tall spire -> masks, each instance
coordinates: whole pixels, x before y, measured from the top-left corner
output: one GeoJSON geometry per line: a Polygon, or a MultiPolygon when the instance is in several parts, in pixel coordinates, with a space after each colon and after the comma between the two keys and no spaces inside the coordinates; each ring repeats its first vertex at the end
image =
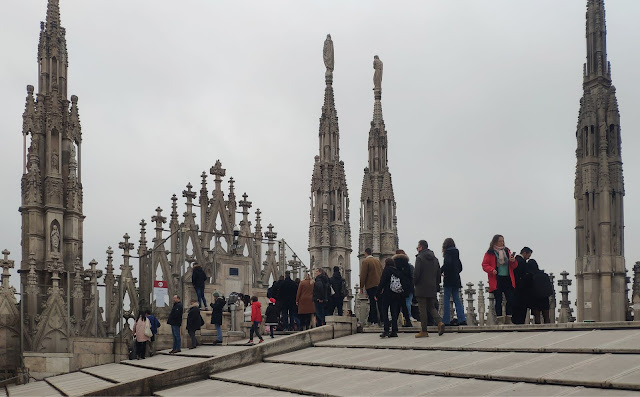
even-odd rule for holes
{"type": "Polygon", "coordinates": [[[373,117],[370,128],[368,142],[368,167],[364,169],[364,174],[361,195],[361,212],[359,246],[359,258],[363,258],[365,248],[371,248],[373,255],[383,260],[393,255],[398,246],[396,207],[390,173],[387,160],[387,133],[382,113],[381,96],[381,88],[383,69],[383,63],[376,54],[373,62],[374,74],[373,78],[374,104],[373,117]]]}
{"type": "Polygon", "coordinates": [[[51,30],[56,29],[60,27],[60,19],[59,0],[49,0],[47,5],[46,26],[47,30],[51,30]]]}
{"type": "Polygon", "coordinates": [[[606,28],[604,0],[587,0],[586,27],[587,60],[584,66],[584,76],[585,82],[601,77],[611,80],[610,66],[607,60],[606,41],[606,28]]]}
{"type": "Polygon", "coordinates": [[[38,50],[39,78],[38,93],[44,95],[51,93],[56,88],[60,96],[66,99],[67,95],[67,76],[68,58],[66,40],[66,30],[61,26],[60,17],[59,0],[49,0],[47,8],[46,21],[40,24],[41,29],[38,50]]]}
{"type": "Polygon", "coordinates": [[[326,69],[325,78],[326,85],[319,130],[319,154],[322,162],[339,161],[339,133],[337,112],[335,107],[333,87],[334,53],[333,42],[330,35],[327,35],[323,49],[323,57],[326,69]]]}
{"type": "Polygon", "coordinates": [[[578,320],[609,321],[623,321],[626,315],[623,200],[625,196],[621,155],[620,118],[615,88],[612,84],[610,66],[607,60],[604,0],[588,0],[586,18],[586,62],[584,66],[583,96],[580,102],[579,118],[576,133],[577,145],[574,199],[576,203],[576,267],[578,320]]]}
{"type": "Polygon", "coordinates": [[[319,155],[315,156],[311,187],[309,242],[310,269],[323,268],[329,272],[333,266],[338,266],[349,284],[351,243],[348,205],[349,200],[344,167],[344,162],[339,160],[339,136],[338,119],[334,101],[333,87],[334,55],[333,42],[328,34],[323,47],[323,59],[326,70],[325,75],[325,92],[319,129],[319,155]]]}

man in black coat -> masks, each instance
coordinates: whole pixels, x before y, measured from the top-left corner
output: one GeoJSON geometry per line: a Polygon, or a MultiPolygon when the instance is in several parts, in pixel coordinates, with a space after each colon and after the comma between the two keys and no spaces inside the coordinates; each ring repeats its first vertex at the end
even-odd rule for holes
{"type": "Polygon", "coordinates": [[[201,329],[201,326],[204,325],[204,320],[200,314],[200,310],[196,301],[197,300],[191,300],[191,304],[188,312],[186,328],[191,339],[191,345],[190,349],[196,348],[198,344],[196,336],[196,331],[201,329]]]}
{"type": "Polygon", "coordinates": [[[528,247],[524,247],[516,257],[518,265],[513,271],[515,281],[514,300],[512,318],[512,323],[517,324],[525,324],[527,310],[530,306],[530,298],[532,286],[532,274],[527,271],[527,262],[530,258],[532,254],[532,249],[528,247]]]}
{"type": "Polygon", "coordinates": [[[332,316],[336,308],[338,312],[338,316],[343,316],[343,311],[344,301],[346,289],[346,281],[342,276],[340,272],[340,268],[337,266],[333,266],[333,274],[329,281],[331,287],[334,293],[328,297],[328,301],[329,301],[326,314],[332,316]]]}
{"type": "Polygon", "coordinates": [[[316,326],[320,326],[325,325],[325,310],[328,296],[327,291],[329,287],[328,284],[328,279],[321,268],[316,268],[314,273],[315,277],[315,282],[313,285],[313,290],[312,297],[314,304],[315,308],[316,322],[316,326]]]}
{"type": "Polygon", "coordinates": [[[176,353],[181,351],[181,335],[180,337],[182,320],[183,310],[183,306],[180,299],[181,298],[174,294],[173,299],[174,304],[168,318],[167,322],[171,327],[173,339],[173,349],[168,353],[176,353]]]}
{"type": "Polygon", "coordinates": [[[416,338],[428,337],[427,328],[428,318],[427,313],[430,313],[437,325],[439,336],[444,332],[444,324],[436,308],[437,298],[437,293],[441,278],[441,272],[438,260],[432,251],[428,249],[428,243],[424,240],[420,240],[417,247],[418,253],[416,256],[414,272],[414,294],[418,303],[420,312],[421,330],[416,336],[416,338]]]}
{"type": "MultiPolygon", "coordinates": [[[[281,302],[281,312],[284,328],[292,331],[294,326],[294,316],[296,305],[297,285],[291,278],[290,271],[286,270],[285,273],[285,277],[278,291],[281,302]]],[[[276,305],[278,301],[278,298],[276,298],[276,305]]]]}
{"type": "Polygon", "coordinates": [[[192,283],[194,287],[197,297],[198,301],[198,305],[200,309],[204,308],[205,312],[207,309],[207,304],[204,295],[205,282],[207,278],[206,274],[201,266],[196,261],[193,266],[192,275],[192,283]]]}
{"type": "Polygon", "coordinates": [[[217,291],[213,293],[214,303],[211,303],[212,311],[211,320],[211,324],[215,325],[217,333],[217,339],[214,344],[222,343],[222,328],[221,328],[223,316],[223,308],[226,303],[225,297],[220,295],[217,291]]]}

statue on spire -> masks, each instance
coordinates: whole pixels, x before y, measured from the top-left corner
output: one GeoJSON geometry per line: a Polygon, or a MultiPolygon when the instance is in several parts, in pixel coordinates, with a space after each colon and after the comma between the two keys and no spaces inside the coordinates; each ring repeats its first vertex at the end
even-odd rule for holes
{"type": "Polygon", "coordinates": [[[374,89],[378,89],[379,90],[381,89],[381,85],[383,70],[383,63],[376,54],[374,57],[373,65],[374,71],[373,81],[374,83],[374,89]]]}
{"type": "Polygon", "coordinates": [[[327,70],[327,74],[331,74],[334,69],[334,49],[332,40],[330,34],[328,34],[326,39],[324,43],[323,52],[323,57],[325,66],[327,70]]]}

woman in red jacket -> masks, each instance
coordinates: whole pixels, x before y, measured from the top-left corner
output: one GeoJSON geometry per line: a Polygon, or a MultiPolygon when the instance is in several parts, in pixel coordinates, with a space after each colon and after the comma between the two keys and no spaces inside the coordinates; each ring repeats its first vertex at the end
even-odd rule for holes
{"type": "Polygon", "coordinates": [[[502,316],[502,307],[503,293],[506,299],[506,315],[511,317],[515,284],[513,271],[518,265],[513,253],[508,250],[505,246],[503,235],[494,235],[492,239],[488,250],[485,254],[483,259],[482,266],[483,270],[488,273],[489,292],[493,293],[495,298],[495,312],[498,317],[502,316]]]}

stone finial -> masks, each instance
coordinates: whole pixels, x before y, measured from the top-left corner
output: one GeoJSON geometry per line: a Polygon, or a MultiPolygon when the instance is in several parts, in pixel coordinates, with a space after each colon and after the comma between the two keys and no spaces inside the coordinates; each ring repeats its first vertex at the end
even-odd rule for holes
{"type": "MultiPolygon", "coordinates": [[[[124,241],[119,243],[119,248],[123,250],[124,252],[123,256],[126,257],[130,257],[130,250],[134,250],[134,244],[129,242],[130,237],[126,232],[123,237],[124,241]]],[[[162,210],[158,207],[158,209],[162,210]]]]}
{"type": "Polygon", "coordinates": [[[466,317],[469,324],[476,324],[476,317],[474,305],[474,295],[476,294],[476,290],[473,288],[474,284],[468,281],[467,285],[467,289],[464,291],[467,296],[467,308],[466,317]]]}
{"type": "Polygon", "coordinates": [[[374,73],[373,79],[374,85],[374,90],[381,90],[381,86],[383,70],[383,64],[381,60],[379,58],[377,54],[376,56],[375,54],[373,63],[374,73]]]}
{"type": "Polygon", "coordinates": [[[2,252],[3,256],[3,260],[0,260],[0,265],[3,269],[2,278],[2,288],[9,288],[10,269],[14,268],[14,261],[9,259],[10,252],[5,248],[2,252]]]}
{"type": "Polygon", "coordinates": [[[248,196],[246,192],[242,195],[243,199],[243,200],[240,201],[239,204],[243,209],[243,213],[247,212],[248,214],[248,209],[251,208],[252,204],[252,202],[247,200],[248,196]]]}
{"type": "Polygon", "coordinates": [[[64,264],[59,261],[60,257],[59,258],[59,253],[53,252],[51,255],[51,261],[47,265],[47,271],[53,274],[51,278],[54,291],[57,290],[59,286],[59,279],[60,281],[59,273],[64,271],[64,264]]]}
{"type": "Polygon", "coordinates": [[[28,94],[33,94],[34,90],[34,86],[32,85],[27,85],[27,90],[28,94]]]}
{"type": "Polygon", "coordinates": [[[210,174],[214,175],[214,178],[216,182],[220,182],[222,179],[226,174],[226,169],[223,169],[220,160],[217,160],[214,166],[210,168],[210,174]]]}
{"type": "Polygon", "coordinates": [[[561,288],[561,293],[562,297],[560,303],[559,317],[558,322],[561,323],[568,323],[571,316],[570,310],[569,291],[568,287],[572,284],[572,280],[568,278],[569,273],[565,271],[561,272],[562,279],[558,280],[558,284],[561,288]]]}
{"type": "Polygon", "coordinates": [[[36,259],[34,253],[29,253],[29,272],[27,275],[27,280],[26,293],[34,297],[37,295],[38,291],[37,281],[36,264],[36,259]]]}
{"type": "MultiPolygon", "coordinates": [[[[173,194],[171,199],[172,201],[172,209],[171,218],[172,222],[175,221],[177,222],[178,217],[177,208],[177,199],[178,201],[176,194],[173,194]]],[[[159,206],[156,210],[156,212],[159,208],[161,213],[162,210],[159,206]]],[[[165,221],[161,223],[167,222],[166,221],[166,217],[165,219],[164,217],[165,221]]],[[[152,221],[156,221],[153,219],[152,217],[152,221]]],[[[159,217],[159,212],[158,215],[159,217]]]]}
{"type": "Polygon", "coordinates": [[[256,215],[256,219],[255,232],[256,234],[260,234],[262,232],[261,219],[261,212],[259,208],[258,208],[255,213],[256,215]]]}
{"type": "Polygon", "coordinates": [[[146,235],[146,221],[143,218],[139,224],[141,228],[140,229],[140,238],[139,242],[140,244],[140,248],[146,248],[146,242],[147,244],[146,235]]]}
{"type": "Polygon", "coordinates": [[[328,33],[324,43],[323,50],[323,58],[326,69],[329,75],[334,69],[334,48],[330,33],[329,35],[328,33]]]}
{"type": "Polygon", "coordinates": [[[111,246],[110,245],[106,251],[107,257],[107,264],[106,268],[107,274],[113,274],[114,270],[113,265],[113,256],[114,251],[113,251],[111,246]]]}
{"type": "Polygon", "coordinates": [[[265,238],[266,236],[268,240],[272,241],[276,239],[277,235],[277,233],[273,231],[274,226],[271,224],[270,223],[267,227],[268,231],[265,234],[265,238]]]}

